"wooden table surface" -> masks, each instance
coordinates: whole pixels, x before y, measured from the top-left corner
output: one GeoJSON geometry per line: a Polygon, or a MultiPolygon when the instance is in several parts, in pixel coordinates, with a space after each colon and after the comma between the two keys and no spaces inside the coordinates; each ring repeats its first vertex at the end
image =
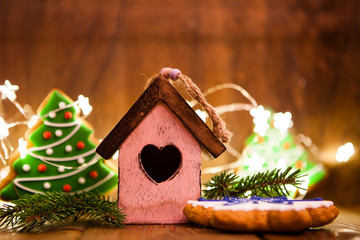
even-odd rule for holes
{"type": "Polygon", "coordinates": [[[112,229],[80,227],[68,227],[65,229],[50,230],[42,233],[18,233],[0,232],[0,240],[6,239],[13,240],[22,240],[31,239],[42,240],[48,239],[55,240],[59,239],[74,240],[96,240],[100,239],[113,240],[127,239],[128,240],[134,239],[138,240],[145,239],[199,239],[203,240],[212,239],[220,239],[224,240],[233,239],[250,239],[248,240],[262,239],[278,240],[293,239],[360,239],[360,209],[340,209],[340,213],[337,219],[332,223],[322,228],[316,229],[294,234],[256,234],[230,233],[219,231],[214,229],[198,227],[192,224],[186,225],[130,225],[123,229],[112,229]]]}

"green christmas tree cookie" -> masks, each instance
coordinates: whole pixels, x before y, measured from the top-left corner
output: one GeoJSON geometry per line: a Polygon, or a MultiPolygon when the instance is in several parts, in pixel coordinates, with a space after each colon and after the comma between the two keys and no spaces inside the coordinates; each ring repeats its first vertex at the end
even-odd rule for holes
{"type": "MultiPolygon", "coordinates": [[[[253,175],[255,173],[270,170],[270,171],[276,168],[281,169],[285,169],[290,166],[297,169],[300,169],[302,174],[306,174],[303,180],[307,183],[308,187],[311,188],[325,177],[326,173],[325,169],[322,164],[314,162],[310,160],[308,151],[296,140],[290,130],[292,126],[291,115],[289,112],[285,113],[274,113],[270,110],[266,110],[261,106],[252,113],[255,125],[254,132],[246,139],[242,159],[242,166],[237,169],[236,173],[241,176],[253,175]]],[[[297,195],[296,191],[294,191],[293,196],[297,195]]]]}
{"type": "Polygon", "coordinates": [[[10,174],[11,178],[6,185],[1,187],[0,195],[2,199],[9,200],[13,200],[19,198],[25,194],[31,194],[49,191],[62,191],[70,193],[81,192],[92,192],[107,193],[117,185],[117,174],[109,167],[104,162],[95,152],[98,142],[93,136],[93,130],[89,124],[79,116],[79,110],[72,100],[63,93],[58,90],[52,90],[39,108],[38,115],[40,119],[37,124],[28,131],[26,135],[26,140],[28,141],[27,152],[25,156],[21,157],[18,151],[12,158],[12,168],[10,174]]]}

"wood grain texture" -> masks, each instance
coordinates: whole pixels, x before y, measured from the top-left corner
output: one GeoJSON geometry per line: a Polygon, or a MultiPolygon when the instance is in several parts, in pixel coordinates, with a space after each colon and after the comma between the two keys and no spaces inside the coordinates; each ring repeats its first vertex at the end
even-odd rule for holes
{"type": "Polygon", "coordinates": [[[58,228],[57,231],[52,230],[48,230],[48,232],[35,234],[21,233],[19,234],[0,232],[0,239],[9,240],[46,239],[92,240],[104,239],[111,240],[123,240],[164,239],[190,239],[198,240],[209,239],[240,240],[244,239],[255,240],[293,240],[322,239],[339,240],[356,239],[360,237],[360,209],[340,209],[340,215],[334,222],[322,228],[304,231],[299,233],[284,234],[268,233],[261,234],[259,233],[250,234],[238,233],[231,233],[220,231],[210,228],[199,227],[193,224],[183,225],[127,225],[124,229],[110,228],[103,228],[84,226],[70,226],[66,228],[58,228]]]}
{"type": "MultiPolygon", "coordinates": [[[[32,0],[0,0],[0,83],[7,79],[21,87],[18,93],[20,103],[29,103],[35,110],[52,87],[58,87],[74,99],[80,94],[88,96],[95,109],[87,120],[94,125],[96,136],[103,139],[137,99],[147,79],[165,66],[176,67],[189,76],[203,91],[219,83],[231,82],[242,85],[261,104],[282,112],[289,111],[293,114],[294,126],[296,130],[310,137],[323,153],[329,170],[329,176],[313,195],[333,200],[339,205],[360,205],[360,154],[356,155],[348,164],[333,165],[334,155],[338,146],[350,141],[359,149],[360,143],[359,112],[360,86],[360,32],[360,2],[356,0],[340,1],[296,0],[285,1],[269,0],[233,0],[223,1],[215,0],[203,1],[182,0],[164,3],[160,0],[148,1],[110,0],[106,1],[94,0],[54,1],[32,0]]],[[[241,151],[245,139],[252,130],[251,118],[247,112],[226,114],[225,121],[233,133],[232,146],[241,151]]],[[[208,96],[208,100],[213,106],[246,101],[238,92],[224,91],[208,96]]],[[[235,160],[227,152],[214,161],[202,163],[204,167],[223,164],[235,160]]],[[[13,106],[4,101],[4,105],[8,118],[20,118],[13,106]]],[[[12,142],[17,146],[17,138],[22,137],[26,128],[12,129],[12,142]]]]}
{"type": "Polygon", "coordinates": [[[131,240],[146,239],[157,239],[162,240],[175,239],[196,239],[200,240],[205,239],[218,239],[229,240],[234,239],[245,240],[257,240],[261,239],[257,235],[253,234],[231,234],[217,231],[217,230],[205,228],[199,228],[193,225],[130,225],[125,228],[127,229],[117,230],[112,230],[112,231],[101,229],[91,229],[85,232],[81,239],[91,240],[96,238],[94,236],[101,236],[109,240],[115,240],[127,239],[131,240]]]}
{"type": "Polygon", "coordinates": [[[14,239],[19,240],[29,240],[34,239],[34,236],[36,236],[36,239],[41,240],[49,240],[47,239],[61,240],[65,239],[70,240],[76,240],[80,239],[83,234],[82,232],[78,230],[70,229],[71,230],[51,231],[42,233],[34,234],[30,233],[16,234],[12,233],[0,232],[0,238],[1,240],[5,240],[9,239],[10,240],[14,239]]]}
{"type": "Polygon", "coordinates": [[[118,206],[123,209],[127,217],[126,222],[134,224],[178,223],[183,223],[188,221],[183,214],[183,209],[188,199],[197,199],[201,196],[200,189],[201,150],[199,145],[184,125],[179,121],[174,113],[169,109],[165,103],[159,102],[148,114],[126,139],[120,147],[119,152],[119,191],[118,206]],[[170,145],[174,146],[181,152],[181,164],[178,172],[171,178],[161,183],[157,183],[148,176],[144,170],[140,162],[140,154],[143,148],[149,144],[153,145],[160,149],[161,148],[170,145]]]}

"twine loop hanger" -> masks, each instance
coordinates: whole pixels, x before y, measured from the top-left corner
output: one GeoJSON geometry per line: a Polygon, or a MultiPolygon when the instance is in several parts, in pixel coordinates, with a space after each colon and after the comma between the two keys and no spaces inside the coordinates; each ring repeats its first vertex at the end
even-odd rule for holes
{"type": "Polygon", "coordinates": [[[191,80],[191,78],[181,73],[180,69],[174,69],[166,67],[160,70],[160,75],[173,81],[177,81],[180,80],[183,86],[191,96],[193,98],[203,107],[209,116],[212,121],[213,125],[213,132],[218,139],[220,139],[224,143],[228,143],[231,139],[232,133],[226,129],[226,124],[218,114],[215,109],[212,105],[208,103],[203,94],[196,84],[191,80]]]}

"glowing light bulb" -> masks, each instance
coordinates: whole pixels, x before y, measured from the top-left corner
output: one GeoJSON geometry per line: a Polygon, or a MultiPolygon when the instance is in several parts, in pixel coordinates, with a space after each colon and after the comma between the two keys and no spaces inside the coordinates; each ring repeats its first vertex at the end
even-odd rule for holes
{"type": "Polygon", "coordinates": [[[93,108],[92,107],[89,103],[89,98],[82,96],[84,95],[79,95],[78,98],[78,104],[84,115],[86,115],[86,116],[90,114],[93,108]]]}
{"type": "Polygon", "coordinates": [[[4,120],[1,116],[0,119],[0,140],[2,140],[9,136],[9,126],[4,120]]]}
{"type": "Polygon", "coordinates": [[[7,177],[10,171],[10,169],[7,165],[6,167],[0,169],[0,179],[3,179],[7,177]]]}
{"type": "Polygon", "coordinates": [[[22,138],[21,137],[18,141],[18,146],[19,144],[18,148],[21,158],[25,158],[26,154],[28,153],[27,146],[27,142],[22,138]]]}
{"type": "Polygon", "coordinates": [[[349,142],[344,145],[339,147],[336,154],[336,160],[339,162],[346,162],[350,159],[353,154],[354,156],[355,150],[353,144],[350,142],[349,142]]]}
{"type": "Polygon", "coordinates": [[[40,120],[40,117],[37,115],[32,115],[27,124],[28,127],[31,128],[40,120]]]}
{"type": "Polygon", "coordinates": [[[255,126],[254,128],[254,132],[257,133],[262,136],[265,136],[266,132],[267,129],[269,128],[268,119],[271,116],[271,112],[267,110],[266,111],[262,105],[260,105],[256,108],[254,108],[250,110],[251,117],[252,115],[253,117],[253,122],[255,126]]]}
{"type": "Polygon", "coordinates": [[[292,127],[293,123],[291,119],[292,118],[292,114],[290,112],[280,113],[282,112],[274,114],[274,127],[278,129],[280,132],[285,133],[288,129],[292,127]]]}
{"type": "Polygon", "coordinates": [[[16,98],[15,90],[16,91],[20,88],[16,85],[12,85],[9,80],[6,80],[4,84],[0,86],[0,91],[2,94],[2,99],[6,99],[7,98],[12,101],[14,101],[16,98]]]}

